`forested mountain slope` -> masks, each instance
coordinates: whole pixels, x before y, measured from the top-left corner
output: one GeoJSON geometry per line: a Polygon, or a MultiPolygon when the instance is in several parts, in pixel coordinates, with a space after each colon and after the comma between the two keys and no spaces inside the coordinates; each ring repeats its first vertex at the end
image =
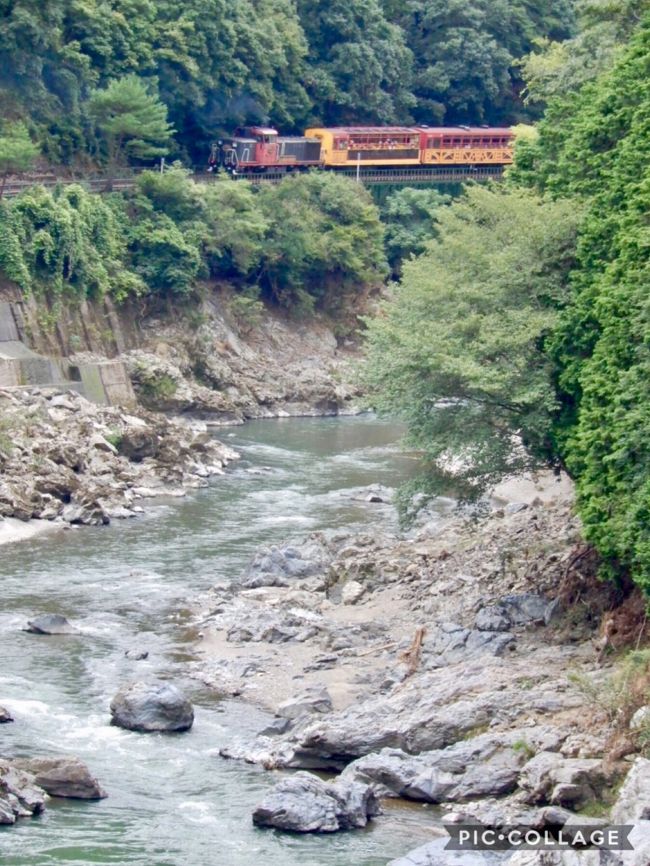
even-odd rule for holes
{"type": "Polygon", "coordinates": [[[525,0],[465,0],[395,3],[390,0],[356,0],[326,3],[303,0],[187,0],[183,4],[157,0],[0,0],[0,122],[23,119],[51,161],[98,160],[102,155],[88,107],[92,91],[134,73],[163,101],[175,131],[169,154],[203,162],[211,140],[240,122],[267,120],[287,130],[300,130],[311,122],[442,122],[512,121],[522,113],[515,59],[529,51],[537,37],[561,38],[570,34],[573,20],[571,0],[540,4],[525,0]]]}

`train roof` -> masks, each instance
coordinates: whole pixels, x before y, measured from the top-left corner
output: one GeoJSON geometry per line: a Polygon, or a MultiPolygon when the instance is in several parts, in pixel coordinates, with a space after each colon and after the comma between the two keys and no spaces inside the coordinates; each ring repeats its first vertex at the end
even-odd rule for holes
{"type": "Polygon", "coordinates": [[[319,129],[338,134],[344,133],[351,134],[398,134],[429,133],[447,135],[461,135],[465,133],[488,135],[512,135],[512,129],[508,127],[484,127],[480,126],[472,127],[459,126],[451,127],[419,126],[408,127],[400,126],[346,126],[342,127],[308,127],[312,129],[319,129]]]}
{"type": "Polygon", "coordinates": [[[464,126],[446,127],[422,126],[417,128],[419,132],[430,133],[442,135],[461,135],[464,133],[487,135],[505,135],[503,134],[513,135],[513,130],[509,127],[468,127],[464,126]]]}
{"type": "Polygon", "coordinates": [[[368,134],[375,133],[379,134],[394,133],[415,133],[419,131],[414,127],[392,126],[360,126],[338,127],[325,127],[313,126],[308,129],[319,129],[335,133],[349,133],[368,134]]]}

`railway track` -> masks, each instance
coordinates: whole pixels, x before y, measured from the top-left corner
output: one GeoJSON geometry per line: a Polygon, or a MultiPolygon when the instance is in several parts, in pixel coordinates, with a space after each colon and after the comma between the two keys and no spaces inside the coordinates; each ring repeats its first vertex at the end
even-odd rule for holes
{"type": "MultiPolygon", "coordinates": [[[[348,177],[365,185],[372,185],[436,183],[460,183],[470,181],[482,182],[502,178],[504,167],[500,166],[459,166],[374,169],[367,168],[355,169],[338,169],[337,174],[348,177]]],[[[52,176],[27,180],[7,181],[2,192],[2,197],[14,197],[34,185],[41,185],[51,189],[61,185],[79,184],[96,193],[117,192],[132,188],[137,180],[135,174],[110,180],[106,178],[81,178],[63,179],[52,176]]],[[[283,171],[279,171],[235,177],[236,180],[247,180],[255,186],[267,183],[276,184],[294,173],[283,171]]],[[[194,175],[194,179],[199,182],[215,182],[219,176],[204,173],[194,175]]]]}

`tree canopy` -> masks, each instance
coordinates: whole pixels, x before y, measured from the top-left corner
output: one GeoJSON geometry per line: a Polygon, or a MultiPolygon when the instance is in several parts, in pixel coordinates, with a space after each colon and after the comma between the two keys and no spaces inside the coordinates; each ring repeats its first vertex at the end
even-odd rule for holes
{"type": "Polygon", "coordinates": [[[129,75],[111,82],[105,89],[95,91],[89,99],[89,113],[105,140],[109,161],[113,165],[126,158],[147,159],[165,155],[173,130],[167,120],[167,109],[155,94],[149,92],[144,84],[137,76],[129,75]]]}
{"type": "Polygon", "coordinates": [[[428,489],[448,489],[451,479],[455,491],[480,491],[497,479],[552,458],[552,421],[559,407],[554,390],[552,361],[544,354],[544,339],[557,323],[558,309],[568,300],[568,273],[573,259],[578,218],[575,206],[569,202],[546,202],[526,191],[506,192],[474,187],[464,198],[437,212],[437,238],[429,242],[423,255],[404,263],[402,281],[378,317],[368,322],[368,360],[364,377],[379,409],[400,415],[408,424],[410,442],[425,453],[428,489]]]}

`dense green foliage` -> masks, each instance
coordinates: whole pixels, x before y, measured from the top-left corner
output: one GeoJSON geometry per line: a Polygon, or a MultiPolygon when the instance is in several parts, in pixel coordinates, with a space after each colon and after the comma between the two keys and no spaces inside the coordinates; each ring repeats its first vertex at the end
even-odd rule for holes
{"type": "MultiPolygon", "coordinates": [[[[204,164],[212,139],[244,122],[269,121],[288,131],[302,129],[310,123],[439,121],[464,122],[511,119],[521,113],[515,60],[529,51],[538,37],[564,38],[572,27],[571,2],[563,0],[542,4],[526,0],[412,0],[408,4],[382,0],[336,0],[326,3],[303,0],[186,0],[181,5],[171,0],[0,0],[0,101],[6,118],[26,121],[53,163],[96,158],[98,145],[90,115],[91,95],[135,74],[160,96],[176,133],[167,156],[204,164]]],[[[130,156],[146,156],[135,149],[130,156]]]]}
{"type": "Polygon", "coordinates": [[[518,96],[520,87],[513,61],[530,51],[536,39],[543,37],[554,39],[568,37],[573,25],[573,3],[568,0],[552,0],[542,3],[525,0],[412,0],[406,4],[385,0],[385,5],[392,10],[392,18],[400,24],[415,58],[413,91],[417,100],[414,115],[417,120],[428,123],[453,123],[473,121],[511,122],[519,116],[521,108],[518,96]]]}
{"type": "Polygon", "coordinates": [[[552,457],[551,436],[553,418],[558,408],[553,385],[553,365],[543,352],[544,339],[557,322],[558,310],[568,298],[568,273],[573,259],[577,219],[573,204],[543,202],[533,194],[470,188],[466,198],[438,212],[438,236],[417,259],[405,262],[402,282],[380,316],[369,322],[369,352],[366,380],[375,394],[378,408],[397,413],[408,422],[410,442],[425,452],[429,488],[438,490],[453,475],[455,489],[478,490],[504,475],[552,457]],[[515,431],[526,447],[512,447],[515,431]]]}
{"type": "Polygon", "coordinates": [[[587,84],[573,100],[570,114],[562,104],[553,113],[565,113],[560,128],[549,129],[551,115],[542,128],[532,166],[538,184],[555,194],[579,196],[588,200],[589,210],[578,248],[579,265],[574,275],[574,299],[555,334],[551,348],[559,370],[559,392],[565,408],[557,433],[558,447],[577,482],[581,513],[588,535],[610,562],[623,564],[650,592],[650,356],[650,324],[648,300],[650,238],[647,219],[650,206],[650,17],[649,13],[611,71],[587,84]]]}
{"type": "Polygon", "coordinates": [[[409,257],[423,252],[428,241],[434,237],[436,232],[437,213],[440,207],[450,202],[450,196],[440,193],[437,189],[404,187],[388,196],[381,209],[382,220],[385,226],[385,244],[387,257],[394,277],[398,277],[401,272],[402,262],[409,257]]]}
{"type": "Polygon", "coordinates": [[[111,203],[100,197],[89,194],[81,186],[68,186],[53,193],[41,187],[33,187],[18,197],[1,203],[0,214],[0,269],[26,292],[75,295],[92,297],[111,291],[117,297],[144,291],[144,284],[126,265],[126,237],[120,216],[111,203]]]}
{"type": "Polygon", "coordinates": [[[133,193],[106,197],[95,196],[74,185],[51,192],[37,186],[2,204],[0,212],[0,269],[26,292],[66,294],[72,297],[93,297],[109,292],[119,300],[135,295],[186,297],[194,293],[200,279],[228,280],[248,297],[265,296],[296,314],[317,309],[335,313],[348,306],[355,295],[381,283],[387,271],[383,248],[383,228],[369,194],[345,178],[319,174],[290,178],[283,183],[257,191],[247,183],[224,180],[209,184],[195,183],[182,168],[174,168],[164,173],[143,172],[133,193]]]}
{"type": "Polygon", "coordinates": [[[405,34],[399,25],[390,23],[385,16],[379,0],[334,0],[326,4],[319,0],[298,0],[298,11],[310,48],[306,78],[316,118],[331,125],[369,121],[389,123],[408,119],[415,102],[411,89],[413,54],[406,44],[405,34]]]}

